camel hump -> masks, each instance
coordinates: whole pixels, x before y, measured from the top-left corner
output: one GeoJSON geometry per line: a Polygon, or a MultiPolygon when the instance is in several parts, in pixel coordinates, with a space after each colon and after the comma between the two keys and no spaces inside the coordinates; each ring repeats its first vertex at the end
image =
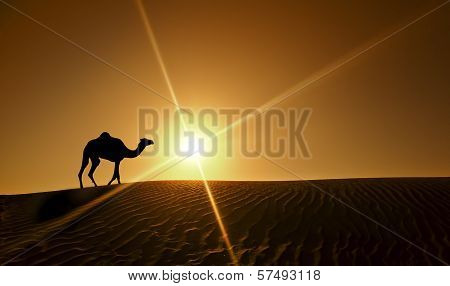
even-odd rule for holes
{"type": "Polygon", "coordinates": [[[107,139],[111,138],[110,134],[107,132],[102,132],[100,136],[99,137],[103,139],[107,139]]]}

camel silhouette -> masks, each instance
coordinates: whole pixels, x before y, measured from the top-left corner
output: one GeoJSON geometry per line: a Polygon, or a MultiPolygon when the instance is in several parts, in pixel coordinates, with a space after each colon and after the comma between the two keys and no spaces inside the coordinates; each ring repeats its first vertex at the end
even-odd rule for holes
{"type": "Polygon", "coordinates": [[[136,149],[132,150],[128,149],[120,139],[112,137],[107,132],[103,132],[99,137],[88,142],[84,149],[83,153],[82,164],[78,176],[80,184],[80,188],[83,189],[82,177],[84,170],[91,159],[91,167],[88,175],[96,187],[97,185],[93,176],[96,169],[100,163],[100,159],[105,159],[115,163],[114,173],[112,178],[108,184],[109,186],[116,178],[120,185],[120,174],[119,169],[121,161],[125,158],[134,158],[140,155],[147,146],[154,144],[153,141],[145,138],[141,139],[136,149]]]}

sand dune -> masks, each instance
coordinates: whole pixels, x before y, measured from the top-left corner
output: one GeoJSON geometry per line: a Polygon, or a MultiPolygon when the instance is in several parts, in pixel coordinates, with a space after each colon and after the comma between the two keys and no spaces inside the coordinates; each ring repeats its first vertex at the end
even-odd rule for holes
{"type": "MultiPolygon", "coordinates": [[[[240,265],[440,265],[450,263],[450,178],[410,178],[406,179],[362,179],[297,182],[210,182],[211,187],[236,256],[240,265]],[[336,199],[314,187],[310,183],[333,195],[336,199]]],[[[198,181],[171,181],[167,182],[148,182],[115,186],[24,195],[0,196],[0,263],[11,265],[230,265],[231,261],[202,182],[198,181]]]]}

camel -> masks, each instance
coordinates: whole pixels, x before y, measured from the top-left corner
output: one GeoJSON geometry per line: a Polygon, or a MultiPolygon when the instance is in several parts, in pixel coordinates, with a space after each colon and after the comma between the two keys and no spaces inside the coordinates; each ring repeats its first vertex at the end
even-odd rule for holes
{"type": "Polygon", "coordinates": [[[90,158],[91,162],[91,167],[88,176],[97,188],[97,185],[93,176],[96,169],[100,163],[100,159],[105,159],[115,163],[114,173],[112,178],[107,185],[110,185],[116,178],[120,185],[120,174],[119,169],[121,161],[125,158],[134,158],[140,155],[147,146],[154,144],[153,141],[145,138],[141,139],[136,149],[132,150],[128,149],[120,139],[112,137],[107,132],[103,132],[99,137],[88,142],[84,149],[83,153],[82,164],[78,176],[80,184],[80,188],[83,189],[82,177],[84,170],[88,164],[90,158]]]}

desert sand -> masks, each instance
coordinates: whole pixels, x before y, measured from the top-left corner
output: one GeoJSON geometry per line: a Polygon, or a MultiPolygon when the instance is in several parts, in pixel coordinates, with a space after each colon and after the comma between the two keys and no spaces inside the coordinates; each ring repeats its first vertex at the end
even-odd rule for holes
{"type": "MultiPolygon", "coordinates": [[[[209,182],[239,265],[441,265],[450,263],[450,178],[395,178],[391,179],[363,179],[273,182],[209,182]]],[[[115,186],[19,195],[0,196],[0,264],[7,265],[231,265],[231,260],[202,181],[154,181],[115,186]]]]}

